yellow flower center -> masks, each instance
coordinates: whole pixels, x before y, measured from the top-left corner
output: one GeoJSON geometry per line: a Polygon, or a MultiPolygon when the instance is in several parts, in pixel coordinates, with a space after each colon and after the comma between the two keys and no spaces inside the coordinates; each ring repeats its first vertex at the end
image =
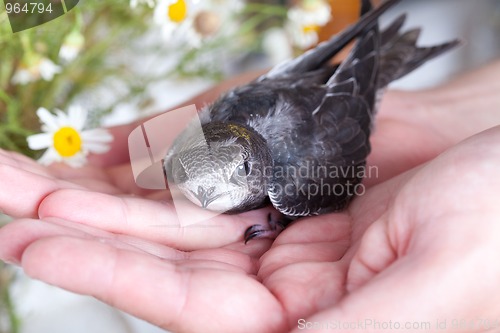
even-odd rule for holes
{"type": "Polygon", "coordinates": [[[53,138],[54,142],[54,147],[57,152],[63,157],[71,157],[78,153],[81,150],[82,142],[80,135],[76,130],[70,127],[62,127],[55,133],[53,138]]]}
{"type": "Polygon", "coordinates": [[[312,25],[306,25],[302,27],[302,29],[305,34],[312,33],[316,33],[320,31],[321,27],[319,25],[315,25],[311,24],[312,25]]]}
{"type": "Polygon", "coordinates": [[[186,17],[187,15],[187,5],[185,0],[179,0],[174,3],[168,6],[168,16],[171,21],[178,23],[182,22],[186,17]]]}

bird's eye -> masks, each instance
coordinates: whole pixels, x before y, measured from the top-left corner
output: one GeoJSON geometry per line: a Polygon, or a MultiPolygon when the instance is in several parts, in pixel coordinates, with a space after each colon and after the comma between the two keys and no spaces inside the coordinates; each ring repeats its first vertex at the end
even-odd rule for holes
{"type": "Polygon", "coordinates": [[[231,178],[231,182],[238,184],[242,179],[243,178],[249,175],[251,170],[250,168],[250,164],[246,161],[245,161],[236,168],[231,178]]]}
{"type": "Polygon", "coordinates": [[[238,175],[242,177],[248,176],[250,173],[250,166],[248,162],[246,160],[244,163],[240,164],[237,168],[238,175]]]}

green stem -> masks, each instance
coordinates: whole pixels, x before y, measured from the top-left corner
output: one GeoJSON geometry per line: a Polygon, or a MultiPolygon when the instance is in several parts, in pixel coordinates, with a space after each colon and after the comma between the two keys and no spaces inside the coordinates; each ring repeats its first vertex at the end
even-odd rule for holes
{"type": "Polygon", "coordinates": [[[10,104],[11,100],[11,99],[8,95],[4,90],[0,89],[0,100],[4,101],[6,104],[10,104]]]}
{"type": "Polygon", "coordinates": [[[12,333],[18,333],[20,329],[20,321],[16,313],[15,312],[14,305],[12,301],[8,287],[6,287],[4,291],[4,301],[6,305],[6,308],[10,324],[10,328],[12,333]]]}
{"type": "Polygon", "coordinates": [[[10,272],[6,271],[6,265],[0,262],[0,274],[2,275],[0,283],[0,290],[1,302],[4,307],[8,317],[10,325],[10,333],[19,333],[20,327],[20,321],[18,317],[15,312],[15,308],[10,294],[9,287],[11,279],[10,272]],[[3,278],[5,273],[5,279],[3,278]]]}

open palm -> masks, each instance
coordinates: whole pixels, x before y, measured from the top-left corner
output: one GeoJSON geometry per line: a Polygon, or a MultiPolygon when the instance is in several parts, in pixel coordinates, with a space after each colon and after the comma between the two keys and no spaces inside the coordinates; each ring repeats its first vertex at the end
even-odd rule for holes
{"type": "MultiPolygon", "coordinates": [[[[309,324],[334,318],[354,321],[364,318],[388,319],[388,312],[400,320],[422,319],[440,309],[439,315],[453,315],[457,311],[466,311],[456,303],[447,308],[438,303],[419,312],[410,303],[415,297],[419,302],[436,284],[435,277],[440,276],[445,284],[475,267],[477,257],[498,250],[490,235],[500,229],[490,221],[499,212],[491,198],[498,196],[499,183],[486,186],[485,181],[495,177],[492,163],[500,163],[500,149],[487,143],[500,141],[500,128],[485,132],[456,146],[437,158],[433,158],[470,133],[463,132],[454,136],[437,131],[432,121],[434,114],[424,107],[407,110],[408,97],[418,99],[424,95],[393,93],[387,97],[377,124],[370,164],[378,166],[379,176],[367,180],[367,193],[355,199],[345,212],[299,219],[273,241],[262,239],[244,244],[242,236],[245,229],[268,214],[263,209],[234,216],[220,215],[204,227],[179,227],[167,193],[141,190],[135,187],[128,164],[72,169],[61,166],[45,168],[24,157],[8,152],[0,152],[0,178],[5,189],[0,192],[0,208],[17,220],[0,230],[0,258],[23,266],[28,275],[79,293],[92,295],[112,305],[173,331],[262,332],[277,332],[290,330],[307,318],[309,324]],[[457,237],[462,241],[471,235],[482,244],[480,251],[470,242],[453,242],[457,237]],[[475,185],[461,191],[463,183],[456,182],[458,176],[469,185],[473,176],[475,185]],[[457,219],[471,218],[482,223],[456,224],[457,219]],[[479,206],[465,204],[481,197],[479,206]],[[407,308],[398,306],[401,299],[408,303],[407,308]],[[458,263],[464,264],[453,270],[447,269],[458,263]]],[[[486,283],[497,280],[500,268],[486,273],[486,283]]],[[[483,301],[479,293],[469,300],[471,308],[483,301]]],[[[498,309],[492,306],[487,310],[499,314],[498,309]]]]}

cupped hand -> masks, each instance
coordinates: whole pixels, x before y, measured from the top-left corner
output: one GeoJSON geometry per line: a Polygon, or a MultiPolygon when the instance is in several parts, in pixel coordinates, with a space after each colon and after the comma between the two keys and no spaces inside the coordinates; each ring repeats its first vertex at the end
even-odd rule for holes
{"type": "Polygon", "coordinates": [[[500,230],[492,221],[499,214],[495,203],[499,188],[494,166],[500,162],[500,152],[495,144],[500,138],[500,128],[485,132],[457,145],[435,159],[430,160],[460,139],[458,133],[444,134],[430,121],[436,112],[420,106],[423,99],[406,97],[426,95],[394,93],[388,96],[377,124],[370,161],[382,170],[377,179],[370,179],[366,193],[355,199],[346,212],[302,219],[288,227],[272,244],[270,240],[255,240],[244,246],[242,232],[255,221],[255,216],[219,216],[212,221],[213,228],[178,228],[171,205],[163,202],[165,193],[141,191],[134,186],[128,164],[74,170],[59,166],[44,168],[23,157],[7,152],[0,153],[0,174],[5,190],[0,193],[0,208],[10,215],[21,218],[0,230],[0,258],[23,266],[27,273],[34,277],[76,292],[93,296],[165,328],[177,331],[236,331],[281,332],[297,327],[299,323],[326,325],[334,318],[345,322],[368,319],[408,321],[439,318],[467,318],[480,315],[493,316],[499,313],[496,304],[489,304],[484,289],[496,293],[500,269],[492,256],[499,251],[493,236],[500,230]],[[152,223],[163,228],[143,228],[152,223]],[[409,168],[420,164],[418,168],[405,172],[409,168]],[[402,112],[412,112],[412,118],[402,112]]]}
{"type": "MultiPolygon", "coordinates": [[[[302,219],[289,227],[272,243],[267,240],[255,240],[245,246],[241,240],[216,249],[203,249],[187,252],[129,235],[118,235],[82,224],[51,218],[40,220],[18,220],[0,230],[0,258],[21,265],[29,275],[75,292],[94,296],[110,304],[167,329],[182,332],[281,332],[297,327],[325,327],[341,323],[356,331],[363,327],[351,326],[372,323],[401,325],[448,320],[448,328],[452,331],[452,320],[494,320],[500,312],[498,304],[491,296],[499,293],[500,265],[496,259],[500,246],[496,238],[500,231],[498,202],[500,181],[496,176],[500,158],[500,126],[457,145],[429,163],[367,190],[365,195],[356,199],[346,212],[302,219]]],[[[365,327],[370,331],[377,331],[377,327],[365,327]]]]}
{"type": "MultiPolygon", "coordinates": [[[[129,133],[138,126],[139,122],[110,129],[114,139],[110,153],[91,156],[91,165],[76,169],[60,164],[44,167],[25,157],[8,151],[0,151],[0,177],[3,189],[0,193],[0,210],[15,218],[60,218],[120,234],[129,234],[183,250],[220,247],[242,239],[245,230],[251,225],[267,223],[269,208],[236,215],[220,215],[210,220],[207,227],[183,227],[177,216],[169,192],[145,190],[138,187],[134,180],[129,159],[127,144],[129,133]]],[[[374,151],[369,160],[376,168],[364,184],[371,185],[389,178],[434,156],[451,144],[451,140],[442,140],[422,119],[425,115],[417,92],[412,97],[416,104],[409,107],[400,104],[407,101],[404,93],[392,93],[387,96],[388,103],[382,109],[373,138],[374,151]],[[427,145],[430,140],[441,141],[439,145],[427,145]],[[400,115],[414,113],[415,117],[405,118],[400,115]],[[413,128],[411,136],[407,128],[413,128]],[[406,137],[401,145],[402,136],[406,137]]],[[[227,82],[185,104],[201,105],[214,98],[227,87],[227,82]]],[[[235,79],[232,85],[248,80],[248,75],[235,79]]]]}
{"type": "Polygon", "coordinates": [[[341,326],[345,332],[365,330],[371,332],[398,330],[409,331],[477,332],[496,331],[500,328],[500,305],[491,295],[500,294],[500,264],[497,258],[500,248],[497,237],[500,232],[499,216],[500,180],[497,173],[500,162],[500,125],[470,138],[448,150],[437,158],[420,167],[373,188],[365,197],[358,200],[350,207],[354,224],[353,241],[343,260],[350,260],[345,282],[346,294],[335,305],[324,310],[307,319],[307,325],[341,326]],[[376,219],[371,216],[377,210],[382,211],[376,219]]]}

